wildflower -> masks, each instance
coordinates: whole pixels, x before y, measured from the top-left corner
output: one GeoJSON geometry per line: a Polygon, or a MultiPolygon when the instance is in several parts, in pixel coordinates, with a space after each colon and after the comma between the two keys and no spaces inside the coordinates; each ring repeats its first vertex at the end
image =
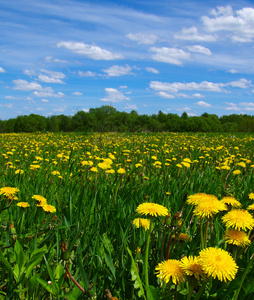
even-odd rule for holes
{"type": "Polygon", "coordinates": [[[224,234],[224,238],[228,244],[231,244],[242,247],[248,246],[251,242],[248,236],[244,231],[240,231],[233,229],[227,229],[224,234]]]}
{"type": "Polygon", "coordinates": [[[177,167],[182,168],[182,165],[180,164],[176,164],[177,167]]]}
{"type": "Polygon", "coordinates": [[[200,201],[209,195],[205,194],[206,193],[196,193],[196,194],[188,196],[188,198],[186,202],[188,204],[193,205],[197,205],[199,202],[200,201]]]}
{"type": "Polygon", "coordinates": [[[185,233],[184,233],[180,233],[177,238],[179,239],[177,240],[186,241],[191,237],[187,234],[185,233]]]}
{"type": "Polygon", "coordinates": [[[117,171],[118,174],[122,174],[126,173],[125,170],[126,169],[121,168],[120,167],[117,171]]]}
{"type": "Polygon", "coordinates": [[[18,168],[15,172],[15,174],[23,174],[25,172],[23,170],[19,169],[18,168]]]}
{"type": "Polygon", "coordinates": [[[115,173],[114,169],[110,169],[106,170],[106,173],[113,174],[115,173]]]}
{"type": "Polygon", "coordinates": [[[170,260],[167,260],[158,264],[155,269],[156,275],[156,276],[162,280],[166,283],[168,283],[172,278],[172,282],[175,284],[178,284],[182,282],[184,282],[184,271],[181,266],[181,262],[178,260],[172,259],[168,259],[170,260]]]}
{"type": "Polygon", "coordinates": [[[247,209],[248,210],[254,210],[254,204],[252,204],[248,206],[247,209]]]}
{"type": "Polygon", "coordinates": [[[56,208],[54,206],[46,204],[47,205],[43,205],[42,207],[45,212],[49,212],[52,213],[56,212],[56,208]]]}
{"type": "Polygon", "coordinates": [[[36,205],[40,207],[42,207],[42,206],[47,204],[47,202],[46,198],[42,197],[44,196],[39,195],[35,195],[31,197],[40,203],[36,205]]]}
{"type": "Polygon", "coordinates": [[[168,215],[169,212],[168,209],[161,205],[154,203],[150,203],[146,202],[148,203],[143,203],[138,206],[136,210],[136,212],[143,215],[147,215],[152,217],[155,216],[155,217],[160,216],[164,216],[168,215]]]}
{"type": "Polygon", "coordinates": [[[21,202],[17,203],[17,206],[24,208],[28,207],[31,205],[29,203],[25,202],[21,202]]]}
{"type": "Polygon", "coordinates": [[[234,176],[235,175],[237,175],[241,174],[241,170],[237,170],[233,171],[234,176]]]}
{"type": "Polygon", "coordinates": [[[233,197],[229,196],[225,196],[227,197],[223,197],[221,201],[223,203],[229,205],[229,206],[238,208],[241,207],[241,203],[233,197]]]}
{"type": "Polygon", "coordinates": [[[181,266],[187,276],[193,276],[198,280],[199,280],[201,276],[202,278],[204,277],[204,273],[203,272],[202,267],[200,264],[197,256],[190,256],[188,257],[186,256],[181,259],[180,267],[181,266]]]}
{"type": "Polygon", "coordinates": [[[254,220],[250,213],[246,210],[242,209],[236,209],[229,211],[227,214],[222,217],[222,222],[225,223],[226,227],[231,227],[237,230],[239,230],[252,229],[254,226],[254,220]]]}
{"type": "Polygon", "coordinates": [[[148,230],[150,227],[150,220],[148,219],[140,218],[136,218],[133,220],[133,224],[138,228],[142,227],[146,230],[148,230]]]}
{"type": "Polygon", "coordinates": [[[228,252],[220,248],[218,249],[213,247],[209,247],[202,250],[199,255],[199,262],[201,265],[204,273],[209,276],[212,276],[214,279],[217,278],[221,281],[226,281],[224,282],[230,281],[234,279],[238,269],[238,267],[234,260],[228,252]]]}
{"type": "Polygon", "coordinates": [[[249,195],[249,199],[254,200],[254,193],[250,193],[249,195]]]}
{"type": "Polygon", "coordinates": [[[98,172],[98,169],[96,167],[92,167],[90,170],[93,172],[98,172]]]}
{"type": "Polygon", "coordinates": [[[218,213],[221,211],[227,210],[227,208],[225,204],[221,202],[217,199],[213,197],[209,198],[210,197],[206,197],[204,200],[199,202],[195,208],[193,212],[193,214],[202,218],[208,217],[212,217],[213,215],[218,213]]]}
{"type": "Polygon", "coordinates": [[[184,161],[180,163],[187,168],[190,168],[190,163],[186,162],[185,163],[184,161]]]}
{"type": "Polygon", "coordinates": [[[52,171],[51,174],[55,176],[56,175],[60,175],[60,172],[58,171],[52,171]]]}
{"type": "Polygon", "coordinates": [[[13,197],[17,192],[18,194],[19,190],[18,188],[6,187],[4,187],[0,189],[0,196],[1,194],[7,197],[13,197]]]}

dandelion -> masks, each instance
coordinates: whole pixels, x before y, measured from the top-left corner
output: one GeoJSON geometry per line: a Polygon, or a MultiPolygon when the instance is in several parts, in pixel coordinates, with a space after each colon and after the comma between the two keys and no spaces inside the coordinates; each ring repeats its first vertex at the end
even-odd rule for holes
{"type": "Polygon", "coordinates": [[[148,230],[150,227],[150,220],[148,219],[140,218],[135,218],[133,221],[133,225],[134,223],[135,227],[139,228],[142,227],[146,230],[148,230]]]}
{"type": "Polygon", "coordinates": [[[156,276],[162,280],[166,283],[168,283],[172,278],[172,282],[175,284],[178,284],[182,282],[184,282],[184,276],[185,274],[183,269],[181,266],[181,262],[178,260],[172,259],[168,259],[170,260],[167,260],[158,264],[155,268],[156,276]]]}
{"type": "Polygon", "coordinates": [[[241,174],[241,170],[237,170],[233,171],[234,176],[235,175],[237,175],[241,174]]]}
{"type": "Polygon", "coordinates": [[[117,171],[118,174],[125,174],[126,173],[125,169],[121,168],[120,167],[117,171]]]}
{"type": "Polygon", "coordinates": [[[224,241],[225,239],[228,244],[231,244],[242,247],[248,246],[251,242],[248,236],[244,231],[240,231],[233,229],[229,229],[225,231],[224,236],[224,241]]]}
{"type": "Polygon", "coordinates": [[[56,212],[56,208],[54,206],[46,204],[47,205],[43,205],[42,207],[45,212],[49,212],[52,213],[56,212]]]}
{"type": "Polygon", "coordinates": [[[192,205],[197,205],[199,202],[200,201],[206,197],[210,197],[211,196],[204,193],[196,193],[196,194],[188,196],[188,198],[186,202],[187,204],[192,205]]]}
{"type": "Polygon", "coordinates": [[[161,205],[154,203],[150,203],[146,202],[148,203],[143,203],[138,206],[136,210],[136,212],[142,215],[147,215],[151,217],[156,216],[154,217],[160,216],[164,216],[168,215],[169,212],[168,209],[161,205]]]}
{"type": "Polygon", "coordinates": [[[213,215],[218,213],[221,211],[227,210],[227,209],[226,205],[218,200],[218,199],[212,197],[210,198],[205,198],[205,201],[200,201],[196,207],[193,212],[193,214],[202,218],[208,217],[212,217],[213,215]]]}
{"type": "Polygon", "coordinates": [[[96,172],[94,173],[98,172],[98,169],[96,167],[92,167],[90,170],[93,172],[96,172]]]}
{"type": "Polygon", "coordinates": [[[19,189],[17,188],[8,187],[4,187],[0,189],[0,195],[3,195],[7,197],[12,197],[19,192],[19,189]]]}
{"type": "Polygon", "coordinates": [[[247,209],[248,210],[254,210],[254,204],[252,204],[248,206],[247,209]]]}
{"type": "Polygon", "coordinates": [[[18,168],[15,172],[15,174],[23,174],[25,172],[23,170],[19,169],[18,168]]]}
{"type": "Polygon", "coordinates": [[[178,240],[182,241],[186,241],[191,238],[190,237],[188,234],[184,233],[180,233],[177,237],[178,240]]]}
{"type": "Polygon", "coordinates": [[[228,252],[220,248],[218,249],[213,247],[209,247],[202,250],[199,255],[199,263],[201,264],[203,272],[208,276],[210,276],[214,278],[214,279],[217,278],[221,281],[231,281],[235,278],[238,268],[238,267],[234,260],[228,252]]]}
{"type": "Polygon", "coordinates": [[[254,200],[254,193],[250,193],[249,195],[249,199],[254,200]]]}
{"type": "Polygon", "coordinates": [[[241,207],[241,203],[233,197],[227,196],[225,197],[223,197],[221,201],[219,202],[221,202],[228,205],[232,207],[238,208],[241,207]]]}
{"type": "Polygon", "coordinates": [[[26,202],[21,202],[17,203],[17,206],[24,208],[26,208],[30,206],[30,204],[26,202]]]}
{"type": "Polygon", "coordinates": [[[188,257],[186,256],[182,258],[181,261],[180,265],[184,272],[187,276],[193,276],[198,280],[200,280],[200,277],[204,278],[204,273],[200,264],[197,256],[190,256],[188,257]]]}
{"type": "Polygon", "coordinates": [[[239,230],[252,229],[254,226],[254,220],[250,213],[246,210],[242,209],[236,209],[229,211],[227,214],[222,217],[222,222],[225,223],[225,224],[227,228],[231,227],[237,230],[239,230]]]}

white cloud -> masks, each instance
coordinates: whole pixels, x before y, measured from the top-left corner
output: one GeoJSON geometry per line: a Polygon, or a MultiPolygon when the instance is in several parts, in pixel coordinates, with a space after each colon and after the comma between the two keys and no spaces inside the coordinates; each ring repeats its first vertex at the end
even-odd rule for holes
{"type": "Polygon", "coordinates": [[[126,75],[133,75],[132,71],[131,73],[132,68],[128,65],[124,66],[126,67],[122,66],[115,65],[113,66],[108,69],[104,69],[103,72],[104,72],[109,76],[111,77],[116,76],[116,77],[126,75]]]}
{"type": "Polygon", "coordinates": [[[19,79],[15,80],[13,80],[13,82],[15,85],[16,86],[12,89],[26,91],[42,91],[53,92],[52,88],[50,87],[43,88],[40,84],[34,81],[33,82],[29,82],[25,80],[19,79]]]}
{"type": "Polygon", "coordinates": [[[185,40],[193,42],[211,42],[216,41],[216,37],[215,36],[203,34],[203,35],[198,33],[198,30],[195,26],[188,28],[183,28],[181,32],[177,34],[173,35],[176,39],[185,40]]]}
{"type": "Polygon", "coordinates": [[[254,9],[250,7],[245,7],[241,9],[234,12],[231,6],[227,6],[225,7],[217,7],[217,9],[212,9],[211,13],[214,17],[211,18],[207,16],[203,16],[202,20],[207,30],[211,32],[225,31],[231,33],[231,37],[233,41],[238,42],[252,42],[254,38],[254,9]]]}
{"type": "Polygon", "coordinates": [[[147,67],[144,69],[148,72],[154,73],[155,74],[159,74],[160,72],[156,69],[151,67],[147,67]]]}
{"type": "Polygon", "coordinates": [[[109,60],[122,59],[125,57],[121,54],[117,53],[111,53],[110,51],[106,50],[94,45],[91,45],[85,44],[81,42],[72,42],[68,41],[70,42],[59,42],[57,45],[58,48],[63,47],[75,53],[86,56],[87,57],[96,60],[109,60]]]}
{"type": "Polygon", "coordinates": [[[42,74],[41,73],[38,77],[38,80],[42,82],[49,83],[57,83],[64,84],[66,83],[61,80],[62,79],[50,77],[46,75],[42,74]]]}
{"type": "Polygon", "coordinates": [[[187,49],[191,52],[196,52],[201,53],[207,55],[212,55],[212,52],[207,48],[200,45],[194,45],[192,46],[188,46],[187,49]]]}
{"type": "Polygon", "coordinates": [[[228,105],[225,109],[227,110],[236,111],[241,111],[241,109],[236,106],[238,105],[234,103],[224,102],[228,105]]]}
{"type": "Polygon", "coordinates": [[[124,86],[120,86],[119,88],[124,89],[128,88],[125,84],[124,86]]]}
{"type": "Polygon", "coordinates": [[[181,90],[198,90],[203,91],[222,92],[223,90],[222,88],[226,85],[221,83],[216,83],[204,81],[200,83],[193,82],[185,83],[177,82],[171,83],[155,81],[151,81],[150,84],[150,88],[151,88],[157,91],[162,91],[170,93],[176,93],[180,91],[181,90]]]}
{"type": "Polygon", "coordinates": [[[237,81],[233,81],[228,83],[228,85],[232,86],[233,87],[245,88],[249,88],[251,85],[251,80],[247,80],[243,78],[237,81]]]}
{"type": "Polygon", "coordinates": [[[46,99],[41,99],[41,101],[46,103],[50,101],[46,99]]]}
{"type": "Polygon", "coordinates": [[[82,111],[87,112],[89,112],[89,109],[87,108],[83,108],[82,111]]]}
{"type": "Polygon", "coordinates": [[[158,36],[154,35],[155,34],[142,33],[138,32],[140,33],[134,33],[136,34],[130,33],[125,36],[132,40],[137,42],[139,44],[151,45],[157,42],[158,38],[159,40],[158,36]]]}
{"type": "Polygon", "coordinates": [[[68,61],[64,60],[56,59],[51,56],[47,56],[46,58],[45,56],[45,62],[54,62],[65,63],[68,61]]]}
{"type": "Polygon", "coordinates": [[[36,76],[36,74],[37,76],[36,71],[29,69],[31,70],[27,69],[25,70],[23,70],[23,72],[25,75],[32,76],[36,76]]]}
{"type": "Polygon", "coordinates": [[[13,96],[6,96],[3,98],[13,100],[17,100],[20,99],[13,96]]]}
{"type": "Polygon", "coordinates": [[[43,111],[45,109],[38,107],[40,108],[35,109],[38,111],[43,111]]]}
{"type": "Polygon", "coordinates": [[[125,109],[129,109],[136,110],[137,108],[138,107],[134,104],[128,104],[123,108],[125,109]]]}
{"type": "Polygon", "coordinates": [[[33,94],[34,96],[39,97],[44,97],[42,98],[46,97],[61,98],[64,96],[64,93],[61,92],[55,93],[52,91],[53,92],[41,91],[34,91],[33,94]]]}
{"type": "Polygon", "coordinates": [[[0,69],[0,73],[5,73],[6,72],[1,66],[0,69]]]}
{"type": "Polygon", "coordinates": [[[247,107],[254,107],[254,103],[252,102],[247,103],[249,102],[242,102],[240,103],[239,104],[239,105],[247,107]]]}
{"type": "Polygon", "coordinates": [[[121,92],[116,89],[112,88],[105,88],[105,91],[107,95],[105,98],[101,98],[100,100],[106,102],[111,102],[116,103],[114,102],[119,102],[127,100],[129,100],[131,99],[127,97],[121,92]]]}
{"type": "Polygon", "coordinates": [[[159,91],[158,94],[161,98],[172,99],[174,99],[176,97],[173,95],[163,91],[159,91]]]}
{"type": "Polygon", "coordinates": [[[79,76],[82,77],[93,77],[97,75],[97,73],[95,72],[88,71],[84,72],[82,71],[78,71],[79,76]]]}
{"type": "Polygon", "coordinates": [[[160,48],[152,47],[150,50],[156,53],[156,54],[151,57],[156,61],[158,61],[172,64],[179,65],[183,65],[182,60],[189,60],[191,56],[190,53],[184,51],[180,49],[174,48],[170,48],[164,47],[160,48]]]}
{"type": "Polygon", "coordinates": [[[204,95],[203,95],[199,93],[196,93],[191,96],[194,98],[204,98],[204,95]]]}
{"type": "Polygon", "coordinates": [[[195,103],[196,105],[204,107],[211,107],[211,105],[210,104],[203,101],[198,101],[200,102],[195,103]]]}
{"type": "Polygon", "coordinates": [[[234,69],[231,69],[227,72],[234,74],[238,73],[238,71],[234,69]]]}
{"type": "Polygon", "coordinates": [[[78,96],[82,96],[84,94],[80,92],[73,92],[72,95],[78,96]]]}

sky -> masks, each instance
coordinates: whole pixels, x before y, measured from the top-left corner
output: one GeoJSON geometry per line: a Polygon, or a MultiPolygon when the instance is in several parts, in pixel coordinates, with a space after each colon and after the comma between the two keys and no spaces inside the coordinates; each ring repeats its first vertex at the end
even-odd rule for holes
{"type": "Polygon", "coordinates": [[[62,114],[71,116],[81,110],[85,111],[105,105],[112,105],[119,111],[130,112],[134,110],[141,114],[151,115],[160,112],[178,114],[185,112],[190,116],[200,116],[205,112],[219,116],[234,114],[254,115],[254,1],[198,0],[194,1],[186,0],[117,0],[82,0],[0,0],[0,119],[5,120],[22,115],[37,114],[45,117],[62,114]]]}

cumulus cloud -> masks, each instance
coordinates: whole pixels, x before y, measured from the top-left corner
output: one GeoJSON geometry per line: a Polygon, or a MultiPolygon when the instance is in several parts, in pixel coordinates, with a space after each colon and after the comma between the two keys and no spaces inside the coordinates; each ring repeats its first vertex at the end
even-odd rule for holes
{"type": "Polygon", "coordinates": [[[172,64],[177,65],[181,65],[183,64],[182,60],[189,60],[191,56],[190,53],[184,51],[180,49],[174,48],[170,48],[164,47],[160,48],[152,47],[150,50],[153,52],[157,53],[151,57],[156,61],[158,61],[172,64]]]}
{"type": "Polygon", "coordinates": [[[49,71],[49,70],[42,69],[41,71],[42,73],[46,73],[48,75],[43,74],[39,74],[38,79],[39,81],[49,83],[57,83],[64,84],[66,83],[61,80],[66,77],[62,72],[49,71]]]}
{"type": "Polygon", "coordinates": [[[244,107],[242,108],[247,111],[254,111],[254,103],[252,102],[243,102],[239,103],[239,105],[244,107]]]}
{"type": "Polygon", "coordinates": [[[88,71],[84,72],[82,71],[78,71],[79,76],[82,77],[93,77],[97,75],[97,73],[95,72],[88,71]]]}
{"type": "Polygon", "coordinates": [[[114,103],[123,101],[128,100],[130,100],[131,99],[127,97],[121,92],[116,89],[112,88],[106,88],[105,87],[106,97],[100,99],[101,101],[108,102],[112,102],[114,103]]]}
{"type": "Polygon", "coordinates": [[[47,97],[60,98],[64,97],[64,93],[60,92],[54,93],[53,91],[49,92],[45,91],[34,91],[33,94],[34,96],[39,97],[44,97],[42,98],[46,97],[45,98],[47,97]]]}
{"type": "Polygon", "coordinates": [[[202,19],[207,31],[214,32],[224,31],[231,33],[231,37],[233,41],[238,42],[252,42],[254,38],[254,9],[250,7],[245,7],[241,9],[234,12],[231,6],[227,6],[223,7],[218,7],[212,10],[210,14],[214,17],[203,16],[202,19]]]}
{"type": "Polygon", "coordinates": [[[70,42],[61,42],[57,43],[57,47],[59,48],[63,47],[73,52],[78,54],[83,55],[94,60],[111,60],[122,59],[125,57],[121,54],[117,53],[111,53],[110,51],[106,50],[94,45],[91,45],[80,42],[74,42],[68,41],[70,42]]]}
{"type": "Polygon", "coordinates": [[[203,34],[198,33],[198,29],[194,26],[193,27],[187,28],[183,28],[180,33],[174,35],[174,36],[176,39],[185,40],[193,42],[211,42],[216,41],[216,37],[211,35],[203,34]]]}
{"type": "Polygon", "coordinates": [[[23,72],[25,75],[32,76],[36,76],[37,75],[36,71],[35,71],[31,69],[25,69],[27,70],[23,70],[23,72]]]}
{"type": "Polygon", "coordinates": [[[138,107],[134,104],[128,104],[123,108],[125,109],[129,109],[136,110],[137,108],[138,107]]]}
{"type": "Polygon", "coordinates": [[[0,73],[5,73],[6,72],[1,66],[0,69],[0,73]]]}
{"type": "Polygon", "coordinates": [[[235,111],[241,111],[241,109],[237,107],[237,104],[229,102],[226,102],[226,105],[229,105],[224,109],[228,110],[235,111]]]}
{"type": "Polygon", "coordinates": [[[34,81],[33,82],[29,82],[25,80],[19,79],[15,80],[13,80],[13,82],[15,85],[13,89],[17,90],[28,91],[42,91],[53,92],[52,88],[50,87],[43,88],[40,84],[34,81]]]}
{"type": "Polygon", "coordinates": [[[158,38],[159,39],[157,35],[146,33],[142,33],[138,32],[140,33],[134,33],[136,34],[130,33],[125,36],[132,40],[137,42],[139,44],[152,45],[157,42],[158,38]]]}
{"type": "Polygon", "coordinates": [[[200,102],[195,103],[196,105],[204,107],[211,107],[211,105],[210,104],[203,101],[198,101],[200,102]]]}
{"type": "Polygon", "coordinates": [[[156,69],[151,67],[147,67],[144,69],[148,72],[154,73],[155,74],[159,74],[160,72],[156,69]]]}
{"type": "Polygon", "coordinates": [[[104,69],[103,72],[105,72],[108,76],[112,77],[116,76],[115,77],[126,75],[133,75],[132,71],[131,73],[132,68],[128,65],[124,66],[113,65],[115,66],[113,66],[108,69],[104,69]]]}
{"type": "Polygon", "coordinates": [[[45,99],[41,99],[41,102],[45,102],[46,103],[50,101],[46,99],[45,99]]]}
{"type": "Polygon", "coordinates": [[[200,45],[194,45],[192,46],[188,46],[187,48],[190,52],[194,52],[201,53],[207,55],[212,55],[212,52],[207,48],[200,45]]]}
{"type": "Polygon", "coordinates": [[[45,57],[45,62],[56,62],[63,63],[68,62],[66,60],[62,60],[54,58],[52,56],[49,56],[45,57]]]}
{"type": "Polygon", "coordinates": [[[174,99],[176,97],[173,95],[163,91],[159,91],[158,94],[161,98],[172,99],[174,99]]]}
{"type": "Polygon", "coordinates": [[[249,88],[251,85],[251,80],[247,80],[243,78],[242,79],[235,81],[230,82],[227,84],[233,87],[245,88],[249,88]]]}
{"type": "Polygon", "coordinates": [[[80,92],[73,92],[72,95],[78,96],[82,96],[84,94],[80,92]]]}
{"type": "Polygon", "coordinates": [[[151,81],[150,84],[150,88],[156,91],[162,91],[170,93],[177,93],[182,90],[198,90],[203,91],[222,92],[223,90],[222,88],[226,85],[222,83],[216,83],[204,81],[200,83],[192,82],[187,83],[177,82],[171,83],[155,81],[151,81]]]}

